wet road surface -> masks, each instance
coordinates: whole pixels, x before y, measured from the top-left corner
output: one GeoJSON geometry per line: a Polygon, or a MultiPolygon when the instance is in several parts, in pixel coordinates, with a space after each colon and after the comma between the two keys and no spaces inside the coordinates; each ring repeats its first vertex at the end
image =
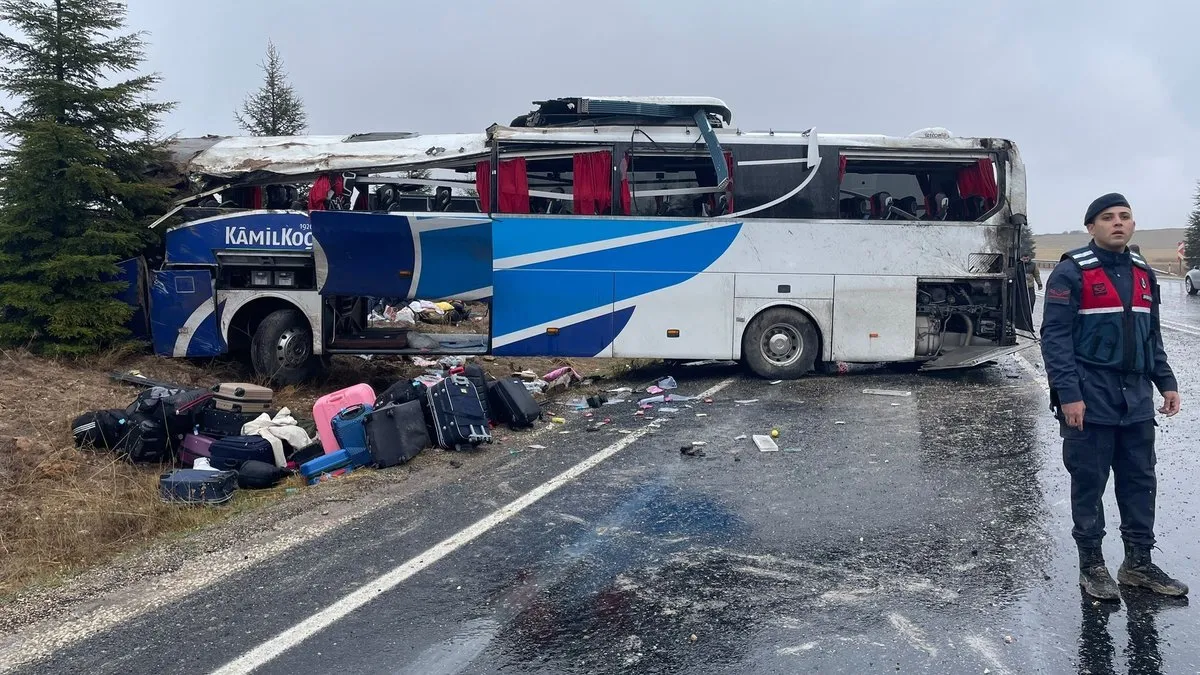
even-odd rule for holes
{"type": "MultiPolygon", "coordinates": [[[[628,404],[604,408],[614,423],[592,434],[579,414],[567,413],[568,424],[529,441],[547,447],[519,451],[491,475],[416,496],[203,591],[66,649],[26,672],[160,673],[213,671],[461,531],[604,448],[629,442],[601,463],[385,590],[263,665],[263,673],[671,673],[918,672],[941,673],[1200,673],[1200,620],[1185,600],[1165,600],[1130,591],[1115,609],[1081,597],[1057,427],[1047,411],[1043,377],[1008,359],[998,366],[940,376],[878,371],[769,385],[725,369],[676,369],[681,394],[724,385],[711,402],[680,404],[676,413],[650,412],[660,427],[630,441],[621,432],[647,427],[628,404]],[[760,453],[743,434],[767,433],[773,426],[781,431],[778,452],[760,453]],[[864,387],[911,392],[907,397],[863,394],[864,387]],[[702,458],[680,454],[693,441],[705,441],[702,458]]],[[[1200,300],[1164,286],[1167,348],[1182,385],[1183,413],[1159,420],[1157,562],[1196,588],[1200,452],[1200,300]]],[[[1113,573],[1120,562],[1117,509],[1109,486],[1106,555],[1113,573]]],[[[1036,346],[1021,353],[1040,373],[1036,346]]]]}

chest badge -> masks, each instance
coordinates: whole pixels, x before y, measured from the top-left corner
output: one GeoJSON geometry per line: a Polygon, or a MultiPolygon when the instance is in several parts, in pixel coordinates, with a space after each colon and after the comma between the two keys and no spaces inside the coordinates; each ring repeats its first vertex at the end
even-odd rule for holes
{"type": "Polygon", "coordinates": [[[1091,289],[1094,296],[1105,296],[1108,292],[1107,285],[1103,283],[1097,283],[1093,284],[1091,289]]]}
{"type": "Polygon", "coordinates": [[[1142,289],[1144,290],[1148,288],[1148,282],[1146,278],[1142,277],[1140,280],[1140,284],[1142,289]]]}

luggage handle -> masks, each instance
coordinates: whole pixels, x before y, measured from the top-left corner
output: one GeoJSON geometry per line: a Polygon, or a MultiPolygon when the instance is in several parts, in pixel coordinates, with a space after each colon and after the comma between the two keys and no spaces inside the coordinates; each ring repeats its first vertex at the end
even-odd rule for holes
{"type": "Polygon", "coordinates": [[[365,405],[362,403],[355,403],[340,410],[336,416],[341,416],[345,418],[351,418],[362,414],[365,409],[365,405]]]}

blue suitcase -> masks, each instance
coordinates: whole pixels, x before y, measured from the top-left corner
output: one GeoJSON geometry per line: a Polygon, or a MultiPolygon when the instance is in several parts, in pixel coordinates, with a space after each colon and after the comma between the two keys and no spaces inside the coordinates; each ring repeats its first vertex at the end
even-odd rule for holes
{"type": "Polygon", "coordinates": [[[366,416],[372,412],[373,408],[371,404],[361,403],[344,408],[332,418],[331,423],[332,430],[341,448],[367,448],[366,432],[364,422],[366,416]]]}
{"type": "Polygon", "coordinates": [[[299,470],[304,479],[310,484],[314,484],[321,475],[342,469],[350,469],[366,465],[371,462],[370,452],[364,447],[357,448],[345,448],[329,453],[308,461],[299,466],[299,470]]]}

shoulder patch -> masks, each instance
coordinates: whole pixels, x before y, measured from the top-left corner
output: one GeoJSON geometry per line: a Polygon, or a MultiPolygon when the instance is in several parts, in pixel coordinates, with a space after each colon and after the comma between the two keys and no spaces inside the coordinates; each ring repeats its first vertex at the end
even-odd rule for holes
{"type": "Polygon", "coordinates": [[[1048,303],[1069,304],[1071,296],[1071,289],[1065,286],[1053,285],[1046,288],[1046,300],[1048,303]]]}

